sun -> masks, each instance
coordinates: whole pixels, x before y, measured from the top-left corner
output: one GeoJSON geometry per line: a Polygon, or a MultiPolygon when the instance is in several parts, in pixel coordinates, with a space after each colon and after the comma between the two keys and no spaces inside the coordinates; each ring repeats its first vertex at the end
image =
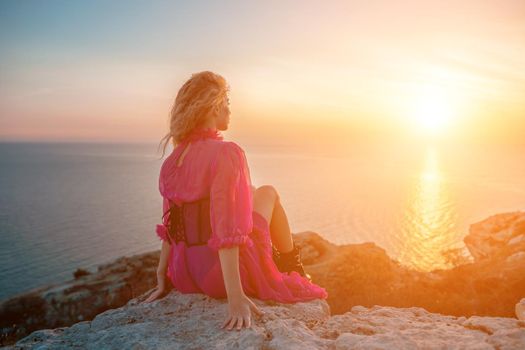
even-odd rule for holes
{"type": "Polygon", "coordinates": [[[444,133],[449,125],[453,117],[455,111],[453,99],[444,88],[435,86],[424,86],[416,93],[412,115],[413,122],[417,127],[418,132],[426,134],[435,135],[444,133]]]}

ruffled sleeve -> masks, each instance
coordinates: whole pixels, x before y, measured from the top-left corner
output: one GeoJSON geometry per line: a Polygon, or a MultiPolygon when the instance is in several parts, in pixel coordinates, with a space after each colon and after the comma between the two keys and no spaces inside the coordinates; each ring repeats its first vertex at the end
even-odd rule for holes
{"type": "Polygon", "coordinates": [[[215,250],[243,245],[252,246],[253,242],[249,235],[253,229],[252,208],[253,208],[250,176],[245,154],[239,146],[232,142],[223,142],[216,158],[212,165],[211,172],[212,178],[210,192],[210,216],[212,232],[212,236],[208,241],[208,246],[215,250]]]}
{"type": "MultiPolygon", "coordinates": [[[[156,233],[159,238],[163,241],[167,241],[169,244],[168,233],[168,229],[164,221],[162,224],[157,224],[156,227],[156,233]]],[[[169,208],[169,204],[168,200],[164,197],[163,198],[163,209],[162,213],[164,214],[169,208]]]]}

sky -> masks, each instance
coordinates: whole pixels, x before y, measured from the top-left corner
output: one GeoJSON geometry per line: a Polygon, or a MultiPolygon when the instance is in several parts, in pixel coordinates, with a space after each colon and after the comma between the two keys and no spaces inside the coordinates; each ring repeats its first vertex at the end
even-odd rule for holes
{"type": "Polygon", "coordinates": [[[409,140],[416,143],[431,138],[442,142],[521,143],[525,129],[525,0],[391,1],[75,1],[4,1],[0,3],[0,141],[158,142],[168,130],[168,113],[178,89],[195,71],[210,70],[223,75],[229,83],[232,115],[228,137],[256,142],[355,140],[409,140]]]}

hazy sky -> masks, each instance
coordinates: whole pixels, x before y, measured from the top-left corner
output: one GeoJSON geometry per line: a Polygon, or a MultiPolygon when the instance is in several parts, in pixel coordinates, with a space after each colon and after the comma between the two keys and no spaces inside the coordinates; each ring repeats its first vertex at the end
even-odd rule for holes
{"type": "Polygon", "coordinates": [[[158,141],[167,131],[168,112],[179,87],[195,71],[212,70],[223,75],[231,85],[232,119],[231,136],[238,138],[288,138],[305,139],[314,137],[361,138],[424,138],[428,136],[455,139],[479,139],[489,141],[520,141],[525,131],[525,0],[469,1],[205,1],[2,1],[0,5],[0,140],[158,141]]]}

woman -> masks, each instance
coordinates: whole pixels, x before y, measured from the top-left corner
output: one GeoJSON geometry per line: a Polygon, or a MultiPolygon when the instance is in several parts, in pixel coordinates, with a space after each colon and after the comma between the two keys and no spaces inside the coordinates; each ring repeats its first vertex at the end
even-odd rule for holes
{"type": "Polygon", "coordinates": [[[227,83],[223,77],[208,71],[194,74],[179,90],[170,114],[170,131],[164,138],[163,156],[169,139],[173,139],[174,149],[161,166],[159,180],[159,189],[163,199],[163,223],[157,226],[156,232],[163,242],[157,272],[158,286],[145,302],[154,301],[167,291],[166,276],[176,289],[183,293],[203,293],[216,298],[227,297],[229,313],[221,328],[231,329],[251,326],[251,311],[262,314],[249,297],[288,303],[328,297],[326,291],[310,281],[301,264],[299,252],[293,241],[285,212],[280,203],[278,194],[272,186],[252,187],[249,171],[244,152],[236,143],[223,141],[219,132],[228,128],[230,114],[227,83]]]}

